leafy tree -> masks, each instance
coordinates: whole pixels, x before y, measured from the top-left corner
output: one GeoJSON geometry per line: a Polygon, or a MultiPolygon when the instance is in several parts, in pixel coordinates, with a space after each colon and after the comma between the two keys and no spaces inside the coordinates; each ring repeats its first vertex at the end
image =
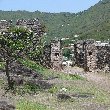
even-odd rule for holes
{"type": "MultiPolygon", "coordinates": [[[[2,57],[6,64],[5,68],[6,72],[6,74],[8,82],[9,89],[13,89],[13,82],[11,80],[9,73],[9,67],[10,63],[11,63],[19,58],[23,58],[30,57],[26,54],[30,53],[34,53],[33,47],[33,43],[32,39],[35,38],[32,32],[31,33],[28,29],[24,28],[21,28],[15,27],[10,29],[9,29],[7,33],[3,34],[0,35],[0,53],[2,57]]],[[[37,48],[36,47],[35,53],[37,52],[37,48]]]]}

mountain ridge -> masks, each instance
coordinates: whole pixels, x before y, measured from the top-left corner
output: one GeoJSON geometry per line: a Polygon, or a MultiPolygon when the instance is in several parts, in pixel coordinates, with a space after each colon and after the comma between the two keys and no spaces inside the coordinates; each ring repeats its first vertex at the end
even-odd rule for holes
{"type": "Polygon", "coordinates": [[[86,39],[90,38],[98,40],[106,40],[110,38],[110,4],[110,0],[102,0],[98,2],[98,3],[91,7],[89,9],[75,14],[75,13],[64,12],[58,13],[50,13],[37,11],[33,12],[23,11],[17,10],[19,11],[0,11],[0,19],[5,19],[10,20],[11,18],[14,22],[18,19],[22,19],[23,18],[25,19],[36,18],[36,17],[40,19],[45,25],[47,29],[47,39],[51,40],[52,39],[55,37],[61,38],[64,37],[68,37],[72,39],[74,39],[74,37],[76,34],[80,36],[79,37],[78,39],[86,39]]]}

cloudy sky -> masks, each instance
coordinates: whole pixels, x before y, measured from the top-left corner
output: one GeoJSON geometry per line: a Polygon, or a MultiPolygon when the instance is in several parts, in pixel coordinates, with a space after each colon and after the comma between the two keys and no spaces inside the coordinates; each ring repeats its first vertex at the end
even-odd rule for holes
{"type": "Polygon", "coordinates": [[[75,13],[80,11],[87,10],[89,7],[94,5],[100,1],[101,0],[0,0],[0,10],[9,10],[7,11],[14,10],[20,10],[35,11],[40,10],[38,11],[47,12],[71,12],[75,13]]]}

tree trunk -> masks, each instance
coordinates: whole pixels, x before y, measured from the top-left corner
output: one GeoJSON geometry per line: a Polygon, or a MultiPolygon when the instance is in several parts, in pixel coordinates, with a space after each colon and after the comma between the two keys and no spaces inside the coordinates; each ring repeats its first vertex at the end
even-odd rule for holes
{"type": "Polygon", "coordinates": [[[6,60],[6,68],[5,66],[6,73],[8,84],[9,89],[13,89],[13,85],[9,74],[9,60],[6,60]]]}

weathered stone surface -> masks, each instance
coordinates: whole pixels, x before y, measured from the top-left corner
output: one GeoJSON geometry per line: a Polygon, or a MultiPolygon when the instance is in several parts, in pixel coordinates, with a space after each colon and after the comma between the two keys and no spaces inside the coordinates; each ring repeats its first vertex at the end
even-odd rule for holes
{"type": "Polygon", "coordinates": [[[23,78],[22,78],[18,76],[15,76],[11,78],[14,84],[18,86],[22,85],[24,81],[23,78]]]}
{"type": "Polygon", "coordinates": [[[52,39],[51,46],[51,58],[52,68],[55,70],[61,70],[62,68],[62,54],[61,45],[61,41],[57,39],[53,40],[52,39]]]}
{"type": "Polygon", "coordinates": [[[40,74],[40,73],[33,70],[21,64],[20,62],[16,61],[14,63],[13,61],[10,65],[10,72],[14,74],[25,76],[35,78],[42,79],[42,74],[40,74]]]}
{"type": "Polygon", "coordinates": [[[91,72],[97,69],[99,69],[105,71],[110,71],[110,44],[108,43],[100,43],[96,44],[98,43],[94,40],[86,40],[84,41],[78,41],[78,42],[74,44],[74,48],[75,60],[75,64],[80,67],[82,67],[86,70],[84,71],[91,71],[91,72]]]}
{"type": "Polygon", "coordinates": [[[71,96],[70,96],[66,94],[59,94],[58,93],[57,98],[61,100],[66,100],[71,99],[71,96]]]}
{"type": "Polygon", "coordinates": [[[15,106],[12,105],[7,103],[6,101],[0,101],[0,110],[15,110],[15,106]]]}

